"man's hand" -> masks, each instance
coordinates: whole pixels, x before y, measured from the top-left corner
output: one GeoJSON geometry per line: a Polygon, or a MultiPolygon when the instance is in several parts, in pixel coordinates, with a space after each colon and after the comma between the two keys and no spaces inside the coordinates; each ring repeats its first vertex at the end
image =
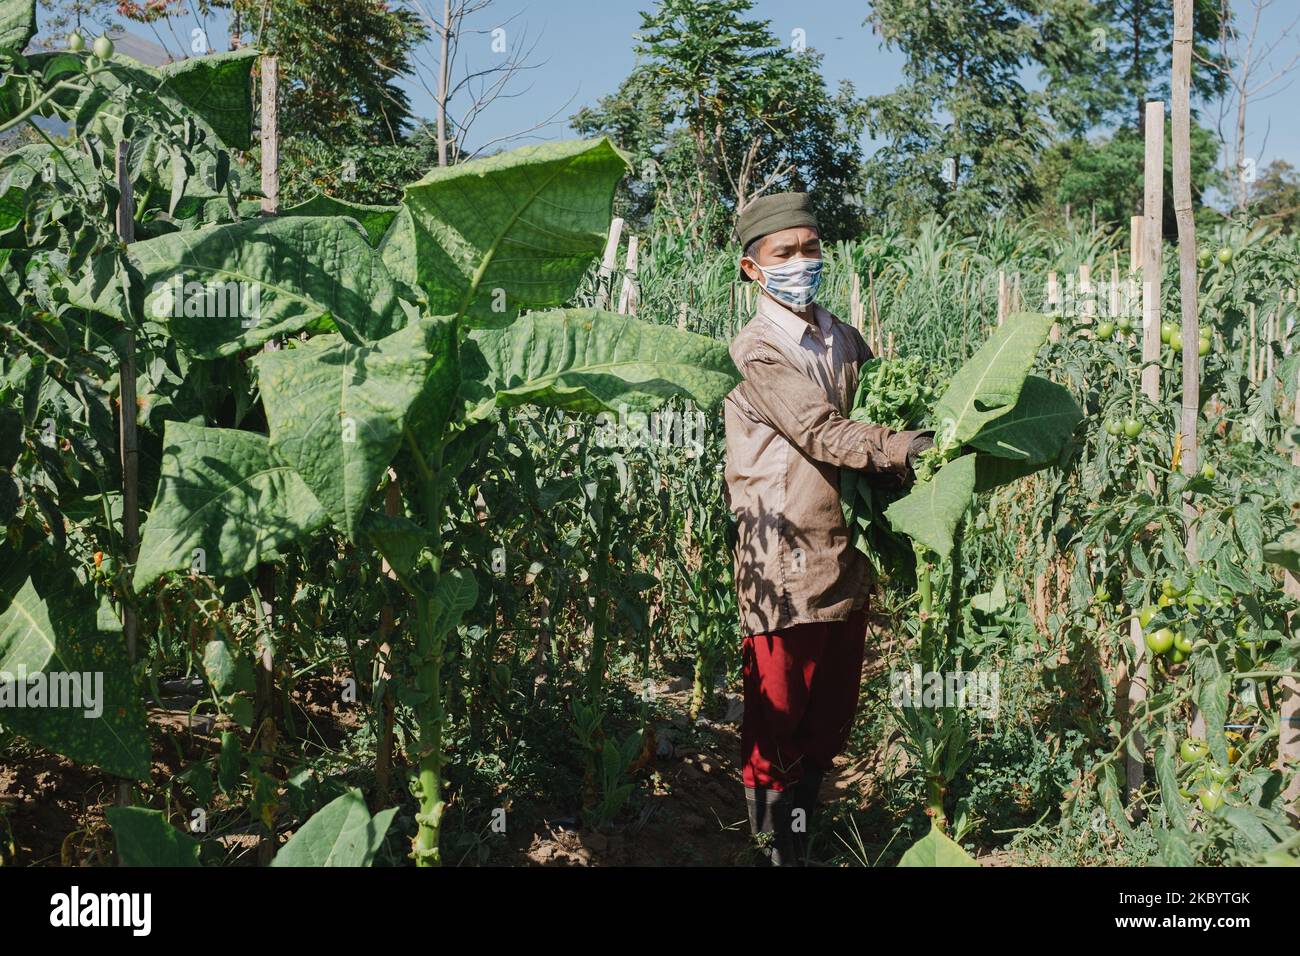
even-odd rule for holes
{"type": "Polygon", "coordinates": [[[912,441],[907,453],[907,464],[909,469],[914,469],[915,463],[919,456],[925,451],[936,446],[933,437],[935,433],[931,431],[919,434],[912,441]]]}

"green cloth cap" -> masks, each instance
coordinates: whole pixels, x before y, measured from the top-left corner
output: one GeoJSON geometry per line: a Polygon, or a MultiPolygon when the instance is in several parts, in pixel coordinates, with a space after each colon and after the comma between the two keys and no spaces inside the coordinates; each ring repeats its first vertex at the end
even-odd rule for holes
{"type": "MultiPolygon", "coordinates": [[[[736,232],[743,252],[754,241],[770,234],[794,227],[809,227],[820,230],[812,208],[811,197],[808,193],[792,192],[764,195],[754,200],[745,207],[738,218],[736,232]]],[[[742,271],[742,278],[749,279],[742,271]]]]}

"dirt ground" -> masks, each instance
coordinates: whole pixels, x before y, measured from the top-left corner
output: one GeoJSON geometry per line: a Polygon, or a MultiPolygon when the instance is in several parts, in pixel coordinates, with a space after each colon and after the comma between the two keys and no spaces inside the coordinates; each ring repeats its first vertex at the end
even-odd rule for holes
{"type": "MultiPolygon", "coordinates": [[[[678,680],[658,685],[663,719],[655,723],[647,765],[638,773],[639,790],[616,822],[600,831],[583,828],[546,806],[534,806],[511,815],[524,824],[511,827],[507,850],[493,849],[489,864],[513,866],[746,866],[758,862],[749,834],[739,767],[739,729],[743,709],[738,693],[720,693],[706,715],[693,725],[687,718],[689,681],[678,680]]],[[[19,865],[111,865],[114,860],[112,838],[103,813],[115,800],[116,779],[48,752],[30,750],[20,762],[0,763],[0,863],[19,865]]],[[[178,697],[150,710],[150,720],[171,732],[156,736],[154,780],[167,780],[192,761],[215,754],[222,728],[203,718],[191,723],[188,700],[178,697]]],[[[854,763],[843,757],[823,784],[823,803],[849,799],[859,806],[884,758],[884,749],[854,763]]],[[[303,689],[299,716],[307,716],[308,732],[323,745],[337,744],[346,734],[350,720],[327,702],[338,696],[309,686],[303,689]]],[[[222,837],[230,865],[251,865],[256,836],[250,833],[233,832],[222,837]]],[[[447,865],[462,862],[448,856],[447,865]]]]}

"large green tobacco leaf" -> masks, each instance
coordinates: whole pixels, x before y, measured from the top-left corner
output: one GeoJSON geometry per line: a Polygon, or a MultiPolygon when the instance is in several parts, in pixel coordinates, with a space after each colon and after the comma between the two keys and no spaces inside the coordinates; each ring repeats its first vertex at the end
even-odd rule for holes
{"type": "Polygon", "coordinates": [[[933,825],[930,832],[914,844],[905,852],[898,865],[902,867],[967,867],[978,866],[977,862],[958,844],[933,825]]]}
{"type": "Polygon", "coordinates": [[[225,577],[244,573],[289,544],[322,526],[328,517],[297,471],[274,454],[266,437],[249,431],[209,428],[171,420],[166,426],[161,476],[157,494],[143,532],[134,580],[136,589],[141,590],[162,574],[192,567],[198,549],[207,573],[225,577]]]}
{"type": "Polygon", "coordinates": [[[724,341],[593,309],[571,309],[528,314],[503,327],[472,329],[462,348],[462,394],[468,404],[469,418],[483,418],[495,407],[508,407],[531,403],[580,412],[618,411],[621,405],[635,411],[651,409],[669,397],[684,395],[705,409],[722,400],[740,380],[724,341]]]}
{"type": "Polygon", "coordinates": [[[1031,375],[1026,378],[1015,406],[1005,414],[984,426],[968,443],[978,449],[991,455],[1031,463],[1044,464],[1054,462],[1084,416],[1073,397],[1065,387],[1042,377],[1031,375]]]}
{"type": "Polygon", "coordinates": [[[886,517],[895,531],[904,534],[935,552],[941,558],[946,558],[952,551],[956,529],[970,504],[975,488],[976,454],[968,454],[945,464],[932,478],[917,483],[907,496],[891,504],[886,511],[886,517]]]}
{"type": "Polygon", "coordinates": [[[384,259],[400,278],[424,291],[433,314],[469,315],[477,323],[505,321],[524,310],[558,306],[570,300],[582,276],[602,250],[609,227],[614,190],[626,171],[626,162],[606,138],[595,141],[569,141],[526,147],[485,159],[436,169],[405,190],[405,212],[397,218],[383,244],[384,259]]]}
{"type": "Polygon", "coordinates": [[[199,844],[193,837],[171,825],[161,811],[135,807],[111,807],[106,812],[122,865],[130,867],[199,867],[199,844]]]}
{"type": "Polygon", "coordinates": [[[36,21],[35,0],[0,0],[0,49],[6,49],[20,53],[24,50],[28,42],[35,33],[36,21]]]}
{"type": "MultiPolygon", "coordinates": [[[[335,327],[356,343],[381,338],[407,323],[399,298],[399,288],[354,221],[341,217],[275,217],[173,233],[130,245],[130,257],[142,276],[145,313],[167,322],[179,346],[203,359],[229,355],[260,345],[271,338],[311,327],[335,327]]],[[[94,269],[69,291],[71,303],[125,320],[121,293],[108,256],[97,257],[94,269]]]]}
{"type": "Polygon", "coordinates": [[[328,804],[311,817],[278,852],[270,865],[274,867],[363,867],[371,865],[381,846],[396,810],[391,808],[371,816],[360,790],[352,789],[328,804]]]}
{"type": "Polygon", "coordinates": [[[1035,357],[1048,336],[1053,320],[1050,316],[1023,313],[1009,316],[972,357],[954,376],[935,409],[936,443],[945,450],[966,444],[994,420],[1010,412],[1015,406],[1035,357]]]}
{"type": "Polygon", "coordinates": [[[242,49],[189,58],[159,67],[157,71],[163,81],[158,93],[165,97],[170,94],[202,117],[224,143],[234,149],[245,150],[251,148],[252,104],[252,66],[260,56],[260,51],[252,48],[242,49]]]}
{"type": "Polygon", "coordinates": [[[344,216],[353,218],[362,226],[372,246],[378,247],[395,217],[402,207],[364,204],[356,203],[319,193],[309,199],[283,211],[286,216],[344,216]]]}
{"type": "Polygon", "coordinates": [[[336,525],[352,540],[356,540],[366,505],[401,444],[410,412],[425,433],[440,431],[456,392],[457,378],[452,323],[444,319],[422,319],[370,346],[354,346],[338,336],[319,336],[297,347],[261,354],[254,359],[273,450],[296,469],[336,525]]]}
{"type": "Polygon", "coordinates": [[[116,775],[147,780],[151,763],[144,708],[120,637],[96,630],[96,607],[92,593],[69,572],[46,567],[26,581],[0,617],[0,725],[38,744],[81,763],[94,765],[116,775]],[[50,706],[55,684],[69,690],[74,678],[83,695],[76,706],[50,706]],[[37,685],[47,688],[43,706],[31,706],[38,700],[32,696],[37,685]],[[27,688],[20,688],[18,677],[27,675],[27,688]]]}

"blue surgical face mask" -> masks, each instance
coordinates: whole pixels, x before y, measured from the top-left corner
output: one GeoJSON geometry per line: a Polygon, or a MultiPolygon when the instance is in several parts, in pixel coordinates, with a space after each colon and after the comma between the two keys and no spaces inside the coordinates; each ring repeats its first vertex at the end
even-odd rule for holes
{"type": "Polygon", "coordinates": [[[764,278],[764,287],[775,299],[792,308],[804,308],[815,300],[820,283],[823,259],[800,258],[769,267],[758,266],[764,278]]]}

